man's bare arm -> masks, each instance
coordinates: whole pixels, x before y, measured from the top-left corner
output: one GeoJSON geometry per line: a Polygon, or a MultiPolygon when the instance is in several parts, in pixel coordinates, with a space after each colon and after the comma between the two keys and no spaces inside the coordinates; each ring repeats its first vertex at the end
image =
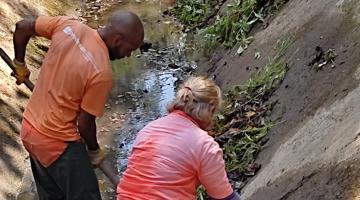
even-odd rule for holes
{"type": "Polygon", "coordinates": [[[90,114],[82,109],[81,108],[78,118],[78,126],[79,132],[81,136],[85,141],[89,150],[95,150],[99,149],[99,147],[96,135],[96,127],[95,116],[90,114]]]}
{"type": "Polygon", "coordinates": [[[36,16],[35,18],[25,19],[20,21],[16,23],[16,26],[15,31],[13,35],[13,41],[15,52],[15,59],[20,62],[24,63],[25,53],[26,47],[29,41],[32,36],[36,35],[35,26],[36,16]]]}

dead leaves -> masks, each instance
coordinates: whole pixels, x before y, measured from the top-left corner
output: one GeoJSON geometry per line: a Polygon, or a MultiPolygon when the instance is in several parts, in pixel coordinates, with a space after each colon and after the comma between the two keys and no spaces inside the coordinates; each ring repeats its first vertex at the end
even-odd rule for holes
{"type": "Polygon", "coordinates": [[[322,47],[318,46],[317,46],[314,53],[311,57],[311,61],[309,62],[308,66],[315,66],[317,71],[320,70],[322,70],[324,66],[328,65],[326,64],[331,64],[331,68],[335,68],[336,66],[335,59],[337,56],[337,55],[334,49],[328,49],[325,53],[322,47]]]}
{"type": "MultiPolygon", "coordinates": [[[[244,186],[250,177],[254,176],[261,166],[255,162],[255,158],[261,149],[262,145],[266,142],[264,138],[273,124],[265,118],[269,115],[277,101],[269,101],[272,94],[284,78],[288,68],[286,64],[280,59],[291,42],[289,40],[279,41],[278,51],[275,57],[269,61],[265,67],[255,76],[249,79],[245,86],[236,86],[225,95],[227,99],[225,108],[220,114],[216,116],[214,133],[218,133],[215,139],[223,149],[224,157],[229,178],[233,187],[238,191],[244,186]]],[[[329,54],[329,58],[334,57],[329,54]]]]}
{"type": "Polygon", "coordinates": [[[256,115],[256,112],[253,111],[249,111],[245,113],[245,115],[247,118],[251,118],[252,116],[256,115]]]}
{"type": "Polygon", "coordinates": [[[218,123],[223,125],[220,132],[224,133],[214,137],[223,149],[224,154],[224,158],[226,162],[226,168],[233,185],[235,189],[240,189],[244,186],[247,179],[252,176],[260,169],[260,165],[254,162],[255,157],[261,148],[261,141],[266,135],[271,126],[265,119],[268,111],[272,109],[273,105],[265,102],[264,95],[256,95],[256,98],[242,97],[236,97],[234,102],[227,106],[227,111],[218,116],[217,117],[218,123]]]}

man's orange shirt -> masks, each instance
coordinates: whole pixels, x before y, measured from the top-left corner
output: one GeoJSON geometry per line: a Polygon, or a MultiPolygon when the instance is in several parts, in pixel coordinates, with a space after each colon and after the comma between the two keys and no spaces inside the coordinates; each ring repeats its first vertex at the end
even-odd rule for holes
{"type": "Polygon", "coordinates": [[[52,159],[46,160],[55,160],[63,151],[67,146],[65,141],[75,141],[81,139],[77,129],[77,116],[81,108],[94,116],[101,116],[103,112],[105,102],[112,86],[112,74],[107,47],[99,35],[97,31],[77,21],[67,17],[51,17],[41,16],[37,18],[35,28],[37,35],[51,39],[51,45],[44,59],[33,93],[25,110],[24,115],[24,121],[30,125],[22,127],[22,132],[26,132],[25,127],[33,127],[34,129],[31,134],[21,134],[23,142],[28,151],[45,166],[50,165],[49,161],[42,161],[41,157],[46,157],[51,154],[52,159]],[[46,140],[52,139],[54,145],[61,147],[56,150],[48,152],[41,152],[46,149],[37,149],[41,141],[42,136],[46,140]],[[42,156],[38,154],[46,154],[48,155],[42,156]],[[34,136],[37,133],[41,135],[34,136]],[[31,144],[31,148],[27,144],[31,144]]]}

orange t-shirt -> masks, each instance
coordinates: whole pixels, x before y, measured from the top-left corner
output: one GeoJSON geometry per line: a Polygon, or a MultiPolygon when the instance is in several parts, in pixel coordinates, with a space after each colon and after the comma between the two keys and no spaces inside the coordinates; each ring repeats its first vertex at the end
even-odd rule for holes
{"type": "MultiPolygon", "coordinates": [[[[97,31],[73,19],[66,17],[53,17],[41,16],[36,19],[35,30],[38,35],[50,39],[51,43],[50,47],[44,58],[35,87],[24,113],[24,118],[36,131],[44,136],[54,139],[59,142],[52,145],[66,146],[65,141],[75,141],[81,138],[77,129],[77,116],[81,108],[94,116],[101,116],[104,109],[105,102],[112,86],[112,74],[107,47],[99,35],[97,31]]],[[[36,146],[36,142],[33,137],[28,137],[22,142],[29,142],[36,146]]]]}
{"type": "Polygon", "coordinates": [[[143,129],[138,134],[134,143],[132,152],[128,161],[128,166],[119,183],[117,189],[117,200],[123,200],[132,199],[136,200],[145,199],[165,199],[184,200],[195,199],[196,189],[201,183],[205,188],[208,194],[214,198],[221,199],[231,195],[233,191],[227,177],[222,151],[219,146],[207,132],[199,128],[193,120],[183,112],[179,111],[175,111],[164,117],[150,123],[143,129]]]}
{"type": "Polygon", "coordinates": [[[67,144],[62,141],[48,137],[40,133],[25,119],[22,122],[20,134],[24,146],[30,154],[33,159],[37,160],[45,167],[49,166],[63,153],[67,146],[67,144]]]}

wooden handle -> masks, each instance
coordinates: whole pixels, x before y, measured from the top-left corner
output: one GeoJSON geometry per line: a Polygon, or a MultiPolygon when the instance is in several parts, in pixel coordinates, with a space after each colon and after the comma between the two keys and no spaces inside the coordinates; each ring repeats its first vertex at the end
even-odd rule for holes
{"type": "Polygon", "coordinates": [[[120,179],[118,175],[114,172],[114,170],[106,160],[104,160],[99,166],[100,170],[105,174],[114,185],[114,186],[118,186],[117,185],[120,179]]]}
{"type": "MultiPolygon", "coordinates": [[[[12,63],[12,60],[10,58],[2,48],[0,48],[0,56],[5,62],[12,70],[14,72],[15,72],[15,68],[12,63]]],[[[30,88],[30,91],[33,91],[34,87],[34,85],[27,77],[24,81],[24,83],[29,90],[30,88]]]]}

